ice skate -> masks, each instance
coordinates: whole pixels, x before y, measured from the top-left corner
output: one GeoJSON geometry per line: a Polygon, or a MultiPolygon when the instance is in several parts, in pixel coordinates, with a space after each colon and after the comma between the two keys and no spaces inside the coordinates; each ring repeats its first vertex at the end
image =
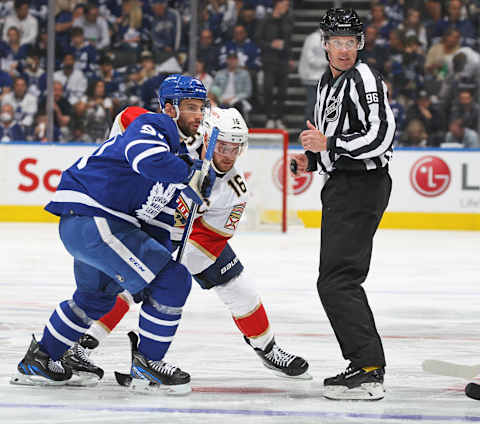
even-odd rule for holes
{"type": "Polygon", "coordinates": [[[271,341],[264,350],[252,346],[250,340],[244,336],[245,341],[251,346],[262,360],[264,366],[272,370],[276,374],[282,377],[309,380],[313,378],[308,372],[309,365],[307,361],[300,357],[286,352],[277,345],[274,338],[271,341]]]}
{"type": "Polygon", "coordinates": [[[72,376],[72,370],[67,366],[62,365],[61,361],[53,361],[48,354],[40,350],[40,346],[36,340],[34,335],[32,335],[32,340],[25,356],[17,366],[18,374],[12,377],[10,381],[11,384],[22,385],[64,385],[68,383],[72,376]]]}
{"type": "Polygon", "coordinates": [[[65,365],[72,369],[73,374],[71,379],[68,383],[68,385],[82,386],[89,386],[96,385],[101,378],[103,377],[104,373],[103,369],[95,365],[93,361],[89,357],[91,351],[97,347],[99,343],[93,336],[86,334],[81,336],[77,343],[65,353],[61,361],[65,365]]]}
{"type": "Polygon", "coordinates": [[[137,334],[129,331],[128,335],[130,339],[132,351],[132,363],[130,375],[115,372],[115,376],[118,383],[135,391],[165,391],[170,395],[183,395],[191,392],[190,379],[190,375],[176,367],[161,360],[157,361],[150,360],[144,357],[137,349],[138,343],[138,338],[137,334]]]}
{"type": "Polygon", "coordinates": [[[384,389],[383,385],[384,375],[384,368],[376,368],[372,370],[368,368],[354,368],[349,366],[346,371],[334,377],[328,378],[324,380],[324,397],[335,400],[381,400],[384,396],[384,389]]]}

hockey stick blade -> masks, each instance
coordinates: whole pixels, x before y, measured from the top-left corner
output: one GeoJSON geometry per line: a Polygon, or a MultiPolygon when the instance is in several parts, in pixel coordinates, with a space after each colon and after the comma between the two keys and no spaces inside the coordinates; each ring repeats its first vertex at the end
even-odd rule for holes
{"type": "Polygon", "coordinates": [[[118,384],[125,387],[130,387],[131,384],[133,379],[129,374],[125,374],[115,371],[114,374],[115,374],[115,378],[118,384]]]}
{"type": "Polygon", "coordinates": [[[471,366],[459,364],[451,362],[436,360],[425,360],[422,364],[422,369],[426,372],[433,374],[438,375],[448,376],[461,378],[469,380],[475,377],[480,374],[480,364],[475,365],[471,366]]]}
{"type": "Polygon", "coordinates": [[[147,380],[143,379],[134,379],[131,375],[122,373],[115,371],[115,378],[117,382],[120,386],[126,387],[130,390],[138,392],[147,392],[158,391],[157,385],[147,380]]]}
{"type": "Polygon", "coordinates": [[[172,386],[154,383],[144,379],[133,378],[129,375],[114,371],[115,377],[118,384],[134,392],[159,394],[163,393],[170,396],[179,396],[189,394],[191,391],[190,383],[179,385],[172,385],[172,386]]]}

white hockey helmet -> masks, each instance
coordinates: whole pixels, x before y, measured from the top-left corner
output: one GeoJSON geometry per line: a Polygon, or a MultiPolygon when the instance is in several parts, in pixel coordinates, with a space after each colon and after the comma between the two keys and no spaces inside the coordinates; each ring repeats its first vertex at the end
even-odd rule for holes
{"type": "Polygon", "coordinates": [[[238,144],[240,148],[239,154],[243,153],[246,149],[248,145],[248,128],[244,119],[238,110],[234,108],[222,109],[224,108],[213,107],[205,118],[204,123],[206,141],[208,142],[212,131],[215,126],[219,129],[218,141],[222,141],[227,143],[238,144]]]}

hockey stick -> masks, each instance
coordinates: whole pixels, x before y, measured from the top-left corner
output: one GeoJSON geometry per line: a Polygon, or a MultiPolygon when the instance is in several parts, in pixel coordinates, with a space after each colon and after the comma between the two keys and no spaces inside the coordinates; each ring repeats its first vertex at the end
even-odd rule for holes
{"type": "Polygon", "coordinates": [[[465,388],[465,394],[469,397],[476,400],[480,400],[480,385],[479,385],[475,383],[469,383],[465,388]]]}
{"type": "MultiPolygon", "coordinates": [[[[216,127],[214,127],[209,140],[207,149],[205,157],[202,166],[201,171],[200,188],[202,184],[205,177],[208,173],[212,161],[217,139],[220,130],[216,127]]],[[[199,206],[198,204],[194,203],[191,209],[187,220],[178,252],[176,258],[176,262],[181,263],[182,258],[186,247],[187,242],[192,230],[195,217],[197,211],[199,206]]]]}
{"type": "Polygon", "coordinates": [[[469,380],[475,377],[480,374],[480,364],[470,366],[468,365],[464,365],[451,362],[436,360],[425,360],[422,364],[422,369],[426,372],[437,375],[456,377],[465,379],[469,380]]]}

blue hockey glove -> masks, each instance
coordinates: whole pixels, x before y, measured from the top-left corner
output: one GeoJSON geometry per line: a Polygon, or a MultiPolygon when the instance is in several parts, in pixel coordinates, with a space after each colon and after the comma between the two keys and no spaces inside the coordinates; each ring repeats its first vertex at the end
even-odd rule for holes
{"type": "Polygon", "coordinates": [[[208,198],[210,195],[215,181],[216,175],[212,167],[210,167],[200,187],[200,182],[202,178],[201,170],[203,162],[200,160],[194,160],[187,178],[183,183],[188,186],[182,191],[194,202],[201,206],[204,202],[208,202],[208,198]]]}
{"type": "Polygon", "coordinates": [[[194,164],[194,160],[190,155],[186,154],[180,154],[178,157],[181,159],[190,167],[194,164]]]}

